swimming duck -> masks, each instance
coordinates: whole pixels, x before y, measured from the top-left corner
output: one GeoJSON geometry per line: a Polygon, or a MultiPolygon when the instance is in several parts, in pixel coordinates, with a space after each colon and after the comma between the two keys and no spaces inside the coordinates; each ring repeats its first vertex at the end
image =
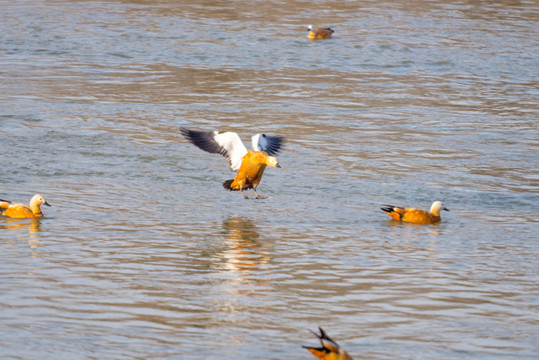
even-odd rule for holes
{"type": "Polygon", "coordinates": [[[37,194],[32,197],[30,201],[29,206],[22,204],[0,199],[0,211],[1,215],[7,216],[13,218],[33,218],[42,217],[43,215],[40,208],[41,205],[52,206],[46,202],[42,195],[37,194]]]}
{"type": "Polygon", "coordinates": [[[257,193],[256,189],[260,182],[266,166],[281,168],[276,157],[270,156],[277,153],[283,144],[284,138],[279,136],[271,136],[264,134],[258,134],[251,137],[253,150],[248,150],[243,143],[237,133],[233,132],[203,131],[190,130],[185,128],[180,128],[182,135],[193,144],[205,151],[212,153],[217,153],[223,155],[227,160],[232,171],[239,171],[234,179],[223,182],[223,187],[227,190],[236,191],[240,191],[244,198],[249,199],[243,190],[252,189],[257,199],[266,198],[257,193]]]}
{"type": "Polygon", "coordinates": [[[316,348],[314,347],[302,346],[311,352],[314,356],[320,360],[354,360],[349,354],[327,335],[323,329],[319,326],[320,334],[313,332],[320,340],[322,347],[316,348]]]}
{"type": "Polygon", "coordinates": [[[441,220],[440,213],[441,210],[450,211],[439,201],[435,201],[432,205],[429,212],[419,209],[411,208],[397,207],[389,205],[385,205],[381,209],[386,212],[391,217],[395,220],[400,221],[409,222],[419,224],[432,224],[437,222],[441,220]]]}
{"type": "Polygon", "coordinates": [[[309,31],[308,38],[310,40],[322,39],[326,39],[331,38],[331,37],[334,32],[334,30],[330,28],[319,28],[321,27],[316,28],[312,25],[309,25],[307,31],[309,31]]]}

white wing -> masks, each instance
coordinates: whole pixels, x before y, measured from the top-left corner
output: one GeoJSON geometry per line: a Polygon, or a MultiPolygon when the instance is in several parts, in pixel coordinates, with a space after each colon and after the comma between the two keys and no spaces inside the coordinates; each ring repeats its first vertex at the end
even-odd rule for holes
{"type": "Polygon", "coordinates": [[[231,171],[235,171],[239,170],[243,158],[247,152],[247,149],[239,137],[237,133],[231,132],[203,131],[199,131],[180,128],[182,135],[188,139],[192,143],[201,149],[208,152],[221,154],[226,158],[229,163],[231,171]]]}
{"type": "Polygon", "coordinates": [[[271,136],[264,134],[258,134],[251,137],[253,150],[258,151],[263,151],[267,153],[267,154],[271,156],[275,154],[279,151],[283,144],[284,138],[279,136],[271,136]]]}

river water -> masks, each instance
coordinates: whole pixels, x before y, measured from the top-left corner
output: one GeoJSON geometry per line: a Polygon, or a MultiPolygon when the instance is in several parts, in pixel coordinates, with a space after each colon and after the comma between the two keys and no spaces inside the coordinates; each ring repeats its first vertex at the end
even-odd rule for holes
{"type": "Polygon", "coordinates": [[[41,193],[50,204],[41,220],[0,219],[0,358],[7,359],[312,359],[302,345],[318,345],[311,331],[321,326],[356,359],[537,359],[539,352],[539,131],[539,4],[535,1],[143,1],[74,1],[0,0],[0,198],[27,203],[34,193],[41,193]],[[247,143],[251,135],[261,132],[286,137],[285,148],[277,155],[282,169],[268,168],[258,190],[267,200],[244,200],[239,193],[225,191],[220,183],[233,177],[223,157],[202,152],[180,136],[178,128],[237,131],[247,143]],[[393,222],[379,207],[386,204],[427,208],[438,199],[449,208],[440,224],[423,226],[393,222]],[[331,40],[309,42],[306,25],[332,26],[336,32],[331,40]]]}

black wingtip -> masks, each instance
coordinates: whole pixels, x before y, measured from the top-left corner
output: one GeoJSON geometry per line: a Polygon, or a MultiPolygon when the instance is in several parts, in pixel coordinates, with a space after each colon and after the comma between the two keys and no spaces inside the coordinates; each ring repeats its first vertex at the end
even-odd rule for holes
{"type": "MultiPolygon", "coordinates": [[[[327,335],[324,330],[320,327],[318,327],[320,334],[319,334],[314,331],[309,329],[309,331],[313,333],[319,340],[326,339],[332,341],[327,335]]],[[[328,350],[324,347],[318,347],[308,346],[302,345],[302,347],[306,349],[311,350],[322,352],[326,352],[327,354],[328,350]]]]}
{"type": "Polygon", "coordinates": [[[191,130],[186,128],[180,127],[180,132],[189,142],[203,150],[210,153],[215,153],[225,155],[225,151],[222,146],[217,143],[214,138],[214,132],[210,131],[205,131],[191,130]]]}
{"type": "Polygon", "coordinates": [[[283,136],[271,136],[264,134],[260,135],[265,138],[267,141],[267,148],[263,149],[268,155],[272,156],[276,154],[283,149],[284,149],[285,139],[283,136]]]}
{"type": "Polygon", "coordinates": [[[319,327],[320,333],[320,334],[319,338],[322,339],[328,340],[332,342],[334,342],[327,334],[323,329],[324,328],[319,327]]]}
{"type": "Polygon", "coordinates": [[[188,139],[190,138],[190,132],[192,131],[184,127],[179,127],[180,133],[185,137],[188,139]]]}
{"type": "Polygon", "coordinates": [[[190,130],[186,128],[182,127],[179,127],[179,130],[182,136],[186,138],[187,140],[191,142],[190,135],[190,130]]]}
{"type": "Polygon", "coordinates": [[[381,210],[386,211],[384,212],[390,213],[394,211],[394,206],[388,205],[383,205],[383,207],[381,207],[381,210]]]}
{"type": "Polygon", "coordinates": [[[199,137],[197,136],[199,132],[191,130],[186,128],[180,127],[180,132],[184,137],[187,140],[194,145],[201,147],[194,141],[199,137]]]}
{"type": "Polygon", "coordinates": [[[311,331],[317,338],[322,339],[326,339],[332,341],[327,334],[323,329],[323,328],[319,326],[318,328],[320,332],[320,334],[319,334],[312,330],[308,330],[311,331]]]}

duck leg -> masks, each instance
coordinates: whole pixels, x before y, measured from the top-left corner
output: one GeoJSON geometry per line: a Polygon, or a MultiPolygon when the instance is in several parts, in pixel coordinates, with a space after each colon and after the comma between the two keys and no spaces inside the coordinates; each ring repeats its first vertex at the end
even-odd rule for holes
{"type": "Polygon", "coordinates": [[[249,199],[247,195],[243,192],[243,187],[241,184],[240,189],[240,191],[244,198],[245,199],[249,199]]]}
{"type": "Polygon", "coordinates": [[[266,196],[260,195],[256,192],[256,188],[253,188],[253,191],[256,196],[256,199],[264,199],[268,197],[266,196]]]}

